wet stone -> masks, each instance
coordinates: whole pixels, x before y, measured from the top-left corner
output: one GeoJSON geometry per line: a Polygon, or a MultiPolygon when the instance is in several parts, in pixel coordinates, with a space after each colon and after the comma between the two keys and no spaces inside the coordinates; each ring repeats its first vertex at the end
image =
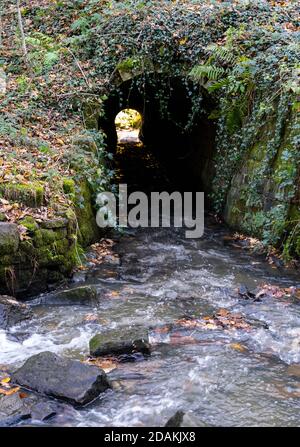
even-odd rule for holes
{"type": "Polygon", "coordinates": [[[31,406],[38,400],[33,396],[25,399],[21,398],[18,392],[11,395],[0,396],[0,427],[15,425],[21,421],[27,419],[31,418],[31,406]]]}
{"type": "Polygon", "coordinates": [[[55,229],[67,227],[68,223],[68,219],[64,218],[54,218],[56,219],[47,220],[40,223],[41,228],[48,229],[55,229]]]}
{"type": "Polygon", "coordinates": [[[46,421],[53,418],[58,416],[63,417],[63,415],[71,413],[72,415],[74,410],[69,405],[56,402],[57,401],[46,401],[42,402],[38,402],[31,410],[31,419],[35,421],[46,421]]]}
{"type": "Polygon", "coordinates": [[[68,359],[46,351],[29,358],[22,367],[13,374],[12,380],[21,386],[32,390],[42,394],[66,401],[74,405],[84,405],[90,402],[96,398],[110,386],[104,371],[97,367],[87,365],[75,360],[68,359]]]}
{"type": "Polygon", "coordinates": [[[12,223],[0,222],[0,257],[6,255],[11,255],[15,254],[19,246],[20,239],[17,225],[12,223]]]}
{"type": "Polygon", "coordinates": [[[69,289],[58,291],[54,293],[48,294],[44,296],[40,299],[40,304],[55,305],[78,305],[95,306],[98,304],[97,293],[97,289],[93,286],[82,286],[69,289]]]}
{"type": "Polygon", "coordinates": [[[139,359],[140,354],[145,355],[150,355],[151,351],[148,333],[143,333],[136,331],[129,331],[124,334],[119,334],[114,331],[96,334],[89,342],[90,350],[90,355],[95,357],[106,356],[106,355],[121,356],[121,360],[126,361],[130,360],[139,359]]]}
{"type": "Polygon", "coordinates": [[[30,318],[32,314],[31,310],[26,304],[18,302],[15,298],[8,296],[4,295],[0,295],[0,328],[6,329],[9,327],[19,323],[30,318]]]}
{"type": "Polygon", "coordinates": [[[200,419],[191,413],[186,413],[182,411],[177,411],[167,422],[164,427],[210,427],[212,426],[204,422],[200,419]]]}

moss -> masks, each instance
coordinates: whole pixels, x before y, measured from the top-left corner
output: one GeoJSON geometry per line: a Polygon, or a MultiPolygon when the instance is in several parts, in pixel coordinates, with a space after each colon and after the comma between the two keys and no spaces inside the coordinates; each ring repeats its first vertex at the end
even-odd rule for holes
{"type": "Polygon", "coordinates": [[[61,240],[56,240],[53,245],[54,248],[57,254],[65,254],[68,250],[70,246],[70,244],[68,240],[66,239],[59,239],[61,240]]]}
{"type": "Polygon", "coordinates": [[[15,283],[15,269],[13,265],[5,266],[1,266],[0,264],[0,293],[8,294],[13,296],[14,295],[15,283]]]}
{"type": "Polygon", "coordinates": [[[68,221],[67,227],[68,235],[76,234],[77,230],[77,219],[76,214],[74,210],[70,208],[67,208],[63,213],[64,216],[68,221]]]}
{"type": "Polygon", "coordinates": [[[30,232],[33,232],[38,229],[38,225],[34,218],[31,216],[26,216],[25,218],[21,219],[18,223],[23,226],[27,228],[30,232]]]}
{"type": "Polygon", "coordinates": [[[92,101],[88,102],[85,102],[82,107],[83,107],[84,120],[85,122],[86,129],[94,129],[98,130],[98,121],[99,117],[101,114],[101,104],[97,101],[92,101]]]}
{"type": "Polygon", "coordinates": [[[50,230],[54,230],[62,228],[64,228],[67,226],[68,222],[67,220],[61,217],[56,218],[50,219],[41,222],[40,224],[41,228],[47,229],[50,230]]]}
{"type": "MultiPolygon", "coordinates": [[[[7,287],[5,279],[7,275],[6,270],[12,268],[15,275],[16,290],[27,290],[29,283],[31,291],[39,292],[39,284],[43,290],[47,283],[47,272],[52,272],[52,279],[55,283],[55,276],[60,280],[71,273],[74,267],[82,262],[83,248],[95,239],[98,230],[92,205],[92,195],[87,182],[83,182],[75,190],[75,182],[69,178],[64,180],[65,190],[71,192],[78,190],[72,199],[74,203],[74,208],[62,209],[57,218],[39,223],[30,215],[17,222],[28,229],[29,238],[20,242],[16,251],[13,246],[5,247],[5,252],[2,253],[0,268],[1,268],[0,281],[2,293],[7,292],[11,287],[7,287]],[[34,273],[34,285],[32,279],[34,273]]],[[[19,242],[17,226],[11,236],[19,242]]]]}
{"type": "Polygon", "coordinates": [[[90,353],[94,353],[95,352],[102,346],[104,342],[102,334],[97,334],[91,339],[90,340],[89,345],[89,349],[90,353]]]}
{"type": "Polygon", "coordinates": [[[297,118],[289,115],[279,137],[275,136],[278,126],[277,121],[281,119],[279,111],[277,118],[273,118],[263,126],[255,141],[245,154],[243,164],[232,180],[227,199],[225,217],[228,224],[249,234],[261,238],[265,245],[271,245],[283,248],[283,254],[287,259],[291,253],[296,253],[299,234],[297,226],[300,230],[300,215],[299,208],[291,203],[297,189],[297,165],[299,161],[299,153],[295,143],[299,127],[295,125],[297,118]]]}
{"type": "Polygon", "coordinates": [[[79,229],[78,241],[82,246],[86,246],[94,241],[98,233],[98,228],[97,226],[93,208],[92,207],[92,197],[90,189],[86,182],[82,182],[80,186],[80,195],[76,199],[76,203],[80,203],[82,206],[75,206],[76,213],[79,229]]]}
{"type": "Polygon", "coordinates": [[[74,180],[68,178],[64,178],[63,181],[63,190],[65,194],[71,195],[75,195],[75,184],[74,180]]]}
{"type": "Polygon", "coordinates": [[[81,248],[77,245],[72,246],[65,255],[62,262],[60,266],[60,271],[66,274],[70,274],[74,267],[80,264],[81,262],[79,248],[81,248]]]}
{"type": "Polygon", "coordinates": [[[5,214],[1,212],[0,213],[0,222],[5,222],[7,220],[5,214]]]}
{"type": "Polygon", "coordinates": [[[28,239],[28,240],[21,241],[20,246],[20,251],[26,254],[27,255],[32,256],[34,253],[35,249],[34,245],[33,247],[32,239],[28,239]]]}
{"type": "Polygon", "coordinates": [[[0,185],[0,196],[5,198],[7,200],[16,201],[24,204],[29,207],[39,207],[43,205],[44,201],[44,189],[42,185],[38,183],[30,183],[28,184],[8,184],[0,185]]]}
{"type": "Polygon", "coordinates": [[[34,243],[36,247],[40,247],[47,246],[53,244],[56,240],[56,233],[52,230],[44,229],[40,229],[36,231],[35,232],[33,238],[34,243]]]}
{"type": "Polygon", "coordinates": [[[64,263],[64,256],[62,255],[58,255],[54,247],[41,247],[37,252],[37,261],[39,266],[44,267],[52,267],[59,266],[64,263]]]}
{"type": "Polygon", "coordinates": [[[64,239],[67,238],[68,235],[67,228],[61,228],[59,229],[55,229],[56,240],[64,239]]]}
{"type": "Polygon", "coordinates": [[[0,228],[0,260],[3,256],[8,255],[14,255],[17,251],[19,247],[20,240],[18,230],[16,225],[8,223],[1,223],[0,228]]]}
{"type": "Polygon", "coordinates": [[[1,264],[5,266],[12,264],[13,264],[14,258],[14,256],[10,254],[5,255],[1,256],[1,264]]]}

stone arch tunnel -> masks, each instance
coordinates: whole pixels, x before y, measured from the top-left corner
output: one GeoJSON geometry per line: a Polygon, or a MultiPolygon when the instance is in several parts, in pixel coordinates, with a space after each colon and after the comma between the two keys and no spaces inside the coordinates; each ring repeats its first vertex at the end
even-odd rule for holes
{"type": "Polygon", "coordinates": [[[210,192],[213,175],[213,162],[215,143],[215,127],[213,121],[207,118],[214,106],[209,97],[202,92],[199,87],[188,83],[182,78],[167,79],[167,89],[165,101],[158,92],[162,81],[158,76],[155,81],[136,83],[134,79],[130,79],[122,83],[111,92],[104,104],[104,114],[99,118],[98,125],[105,133],[108,150],[114,153],[117,143],[117,133],[115,123],[115,119],[118,113],[125,108],[135,109],[142,115],[142,125],[140,133],[140,138],[144,144],[155,156],[164,168],[172,182],[178,190],[187,190],[210,192]],[[194,106],[192,96],[196,94],[201,102],[200,108],[194,106]],[[165,113],[160,113],[163,107],[165,113]],[[185,128],[188,122],[190,127],[185,128]]]}

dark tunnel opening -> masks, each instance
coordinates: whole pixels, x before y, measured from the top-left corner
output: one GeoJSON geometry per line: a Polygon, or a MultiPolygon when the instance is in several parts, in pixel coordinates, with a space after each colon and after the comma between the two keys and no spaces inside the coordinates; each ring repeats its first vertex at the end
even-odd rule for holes
{"type": "MultiPolygon", "coordinates": [[[[109,151],[114,153],[118,171],[126,170],[133,158],[141,163],[134,163],[131,167],[135,188],[157,190],[199,191],[204,191],[206,198],[206,206],[209,205],[208,197],[214,172],[213,165],[215,142],[215,124],[208,116],[215,107],[210,98],[201,91],[199,86],[188,83],[180,78],[168,79],[168,94],[164,102],[157,93],[160,82],[159,78],[154,82],[145,82],[142,89],[132,80],[123,82],[120,87],[110,94],[105,103],[105,115],[99,119],[99,127],[103,129],[107,137],[107,146],[109,151]],[[124,141],[119,144],[115,121],[118,114],[125,109],[132,109],[141,115],[141,123],[139,134],[140,142],[124,141]],[[149,172],[147,177],[143,171],[143,163],[148,163],[156,164],[155,169],[149,172]],[[161,172],[159,184],[154,182],[155,175],[154,170],[161,172]],[[199,106],[195,105],[193,97],[197,99],[199,106]],[[163,179],[169,179],[164,184],[163,179]]],[[[122,181],[128,180],[124,177],[122,181]]]]}

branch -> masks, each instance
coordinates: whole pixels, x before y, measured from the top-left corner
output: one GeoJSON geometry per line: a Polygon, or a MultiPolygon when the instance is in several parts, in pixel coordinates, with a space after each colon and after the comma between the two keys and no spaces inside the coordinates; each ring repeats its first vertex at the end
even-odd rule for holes
{"type": "Polygon", "coordinates": [[[26,61],[27,63],[28,61],[28,52],[26,44],[26,40],[23,26],[22,17],[20,6],[20,0],[17,0],[17,5],[18,23],[21,36],[22,45],[23,55],[26,61]]]}
{"type": "Polygon", "coordinates": [[[91,87],[87,78],[78,60],[75,55],[71,49],[67,47],[66,49],[67,49],[72,56],[77,66],[80,71],[87,86],[90,90],[91,87]]]}

